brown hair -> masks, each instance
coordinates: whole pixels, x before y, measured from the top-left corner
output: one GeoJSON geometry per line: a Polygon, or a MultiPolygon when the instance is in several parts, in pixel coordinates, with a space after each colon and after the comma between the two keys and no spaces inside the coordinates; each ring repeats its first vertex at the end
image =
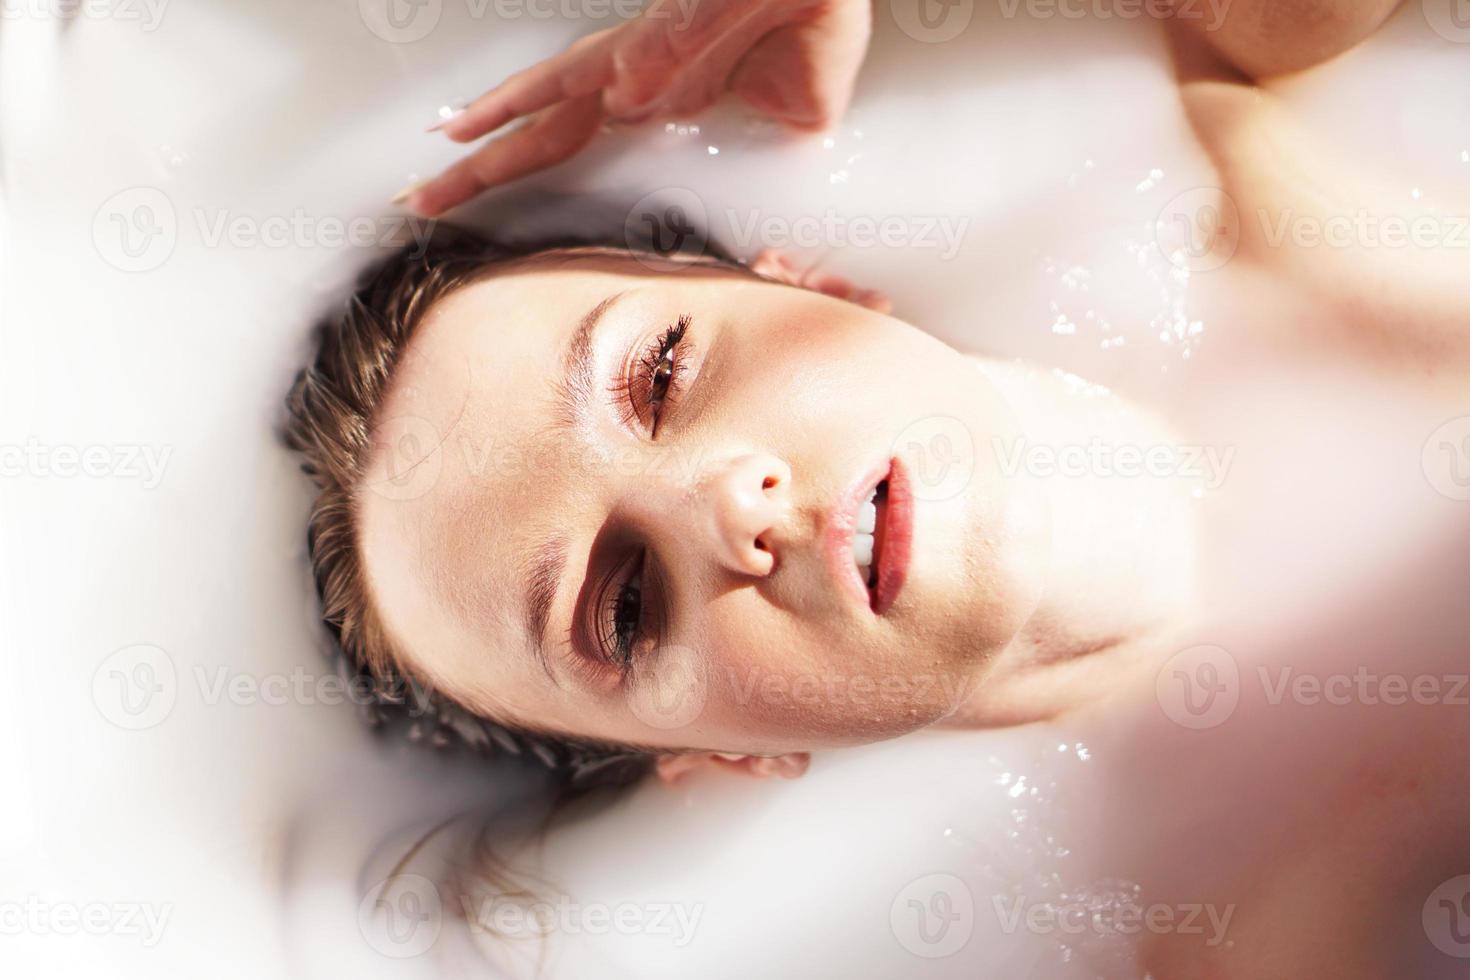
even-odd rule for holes
{"type": "Polygon", "coordinates": [[[529,246],[496,243],[468,232],[440,227],[427,246],[403,250],[367,270],[342,308],[318,322],[314,357],[298,375],[287,397],[286,445],[304,455],[302,467],[319,488],[307,527],[307,547],[333,654],[362,698],[365,719],[376,728],[406,720],[409,738],[444,747],[457,743],[481,752],[532,758],[581,785],[632,782],[649,770],[653,756],[638,747],[595,742],[505,726],[477,715],[419,681],[399,654],[372,603],[360,557],[355,497],[371,459],[373,427],[398,363],[415,330],[435,303],[505,262],[548,253],[608,248],[596,241],[541,241],[529,246]]]}

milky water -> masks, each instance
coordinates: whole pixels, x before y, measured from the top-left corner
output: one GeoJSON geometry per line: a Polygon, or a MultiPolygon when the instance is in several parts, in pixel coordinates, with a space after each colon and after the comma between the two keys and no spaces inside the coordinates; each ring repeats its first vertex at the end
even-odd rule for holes
{"type": "MultiPolygon", "coordinates": [[[[474,768],[367,741],[346,704],[209,701],[216,671],[255,682],[322,667],[301,537],[308,491],[270,431],[312,312],[362,265],[363,251],[329,244],[328,225],[366,216],[401,234],[389,196],[455,159],[462,149],[422,133],[506,72],[559,49],[589,24],[525,21],[492,32],[449,3],[440,29],[414,43],[384,43],[348,5],[179,5],[150,33],[117,19],[75,18],[64,33],[40,17],[8,20],[0,37],[6,262],[4,442],[169,447],[171,467],[153,490],[126,479],[34,481],[6,487],[5,550],[28,558],[3,591],[21,690],[7,735],[33,816],[5,815],[7,881],[61,901],[142,901],[174,910],[162,942],[147,950],[120,937],[23,937],[34,962],[111,975],[436,972],[444,958],[375,944],[363,918],[384,861],[448,815],[500,805],[520,789],[474,768]],[[136,643],[163,650],[178,682],[173,710],[146,730],[127,730],[100,716],[86,692],[107,657],[136,643]],[[168,252],[118,253],[105,232],[165,230],[168,252]],[[286,243],[215,236],[239,218],[258,232],[275,217],[286,243]]],[[[975,28],[945,44],[921,44],[882,20],[849,117],[829,135],[795,140],[736,107],[642,131],[615,128],[583,157],[476,206],[472,218],[501,228],[622,223],[639,201],[679,205],[737,255],[771,244],[892,294],[898,314],[965,350],[1034,359],[1100,385],[1183,406],[1224,325],[1196,304],[1206,228],[1177,222],[1216,182],[1181,118],[1158,35],[1149,25],[1006,19],[978,11],[975,28]],[[897,244],[869,241],[885,219],[897,219],[897,244]]],[[[676,790],[645,786],[601,817],[557,831],[545,851],[546,874],[586,906],[699,909],[701,923],[683,946],[667,931],[582,933],[552,941],[552,976],[716,976],[782,964],[787,975],[1136,977],[1135,946],[1117,927],[1122,908],[1209,902],[1219,879],[1193,885],[1180,868],[1209,865],[1179,827],[1221,829],[1208,784],[1285,803],[1300,772],[1259,734],[1246,761],[1227,728],[1188,742],[1152,702],[1133,719],[960,736],[925,736],[819,758],[802,781],[764,785],[701,777],[676,790]]],[[[1288,87],[1288,94],[1380,154],[1386,88],[1447,92],[1405,15],[1391,27],[1406,47],[1288,87]]],[[[1439,123],[1460,104],[1421,96],[1386,124],[1425,166],[1403,181],[1404,197],[1433,202],[1467,173],[1465,139],[1439,123]]],[[[1291,561],[1252,536],[1255,609],[1312,605],[1290,585],[1291,561]]],[[[1359,550],[1434,535],[1430,510],[1400,488],[1422,525],[1392,528],[1352,515],[1359,550]]],[[[1317,730],[1321,747],[1352,729],[1265,712],[1259,730],[1288,741],[1317,730]]],[[[1241,472],[1263,499],[1285,499],[1265,464],[1241,472]]],[[[1341,448],[1304,441],[1299,459],[1340,465],[1341,448]]],[[[1288,509],[1296,522],[1331,508],[1307,499],[1288,509]]],[[[474,969],[456,944],[454,973],[474,969]]],[[[1333,407],[1319,432],[1346,423],[1333,407]]]]}

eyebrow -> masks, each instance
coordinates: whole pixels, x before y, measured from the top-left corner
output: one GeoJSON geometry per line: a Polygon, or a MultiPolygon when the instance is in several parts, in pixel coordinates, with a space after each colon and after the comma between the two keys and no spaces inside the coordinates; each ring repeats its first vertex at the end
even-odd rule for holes
{"type": "MultiPolygon", "coordinates": [[[[556,383],[557,403],[554,412],[554,429],[564,433],[583,428],[596,395],[595,369],[596,331],[604,315],[627,291],[621,291],[605,298],[582,317],[563,351],[561,377],[556,383]]],[[[526,589],[523,607],[525,625],[530,635],[536,639],[538,656],[546,668],[546,632],[568,559],[569,539],[565,533],[554,533],[534,549],[526,566],[526,589]]]]}

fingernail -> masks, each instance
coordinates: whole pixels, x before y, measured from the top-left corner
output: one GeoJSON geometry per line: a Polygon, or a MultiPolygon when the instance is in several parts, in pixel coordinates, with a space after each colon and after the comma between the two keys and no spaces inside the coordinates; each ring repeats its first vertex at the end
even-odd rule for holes
{"type": "Polygon", "coordinates": [[[408,201],[426,182],[420,181],[409,184],[396,193],[391,199],[390,203],[394,205],[400,205],[408,201]]]}
{"type": "Polygon", "coordinates": [[[440,130],[450,122],[462,115],[465,110],[462,108],[458,108],[451,111],[446,114],[444,109],[440,109],[440,117],[432,124],[426,128],[425,132],[430,133],[435,132],[440,130]]]}

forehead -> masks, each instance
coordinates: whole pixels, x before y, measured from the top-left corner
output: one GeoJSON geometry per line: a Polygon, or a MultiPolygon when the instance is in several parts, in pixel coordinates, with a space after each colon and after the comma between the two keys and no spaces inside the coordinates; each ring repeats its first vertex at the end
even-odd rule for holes
{"type": "Polygon", "coordinates": [[[609,258],[516,263],[436,302],[403,353],[374,429],[372,463],[357,497],[361,555],[372,600],[397,646],[429,680],[472,704],[507,713],[532,712],[532,705],[516,705],[506,692],[524,689],[527,671],[545,675],[521,616],[528,555],[596,503],[598,488],[579,464],[597,438],[555,423],[564,348],[584,316],[609,297],[621,293],[619,316],[659,307],[663,294],[700,289],[731,275],[720,270],[654,276],[635,261],[609,258]],[[478,681],[483,690],[464,689],[478,681]]]}

